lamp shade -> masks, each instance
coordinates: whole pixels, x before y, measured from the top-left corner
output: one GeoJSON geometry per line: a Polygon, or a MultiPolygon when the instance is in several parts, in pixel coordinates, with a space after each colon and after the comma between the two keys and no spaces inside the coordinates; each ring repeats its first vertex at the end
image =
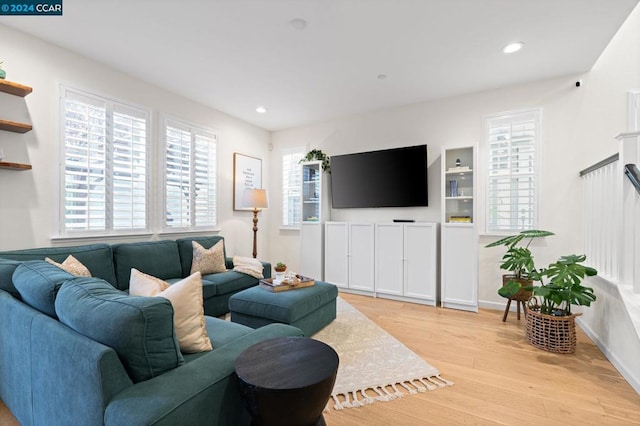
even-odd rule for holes
{"type": "Polygon", "coordinates": [[[241,205],[244,208],[261,209],[268,208],[268,195],[266,189],[246,189],[243,193],[241,205]]]}

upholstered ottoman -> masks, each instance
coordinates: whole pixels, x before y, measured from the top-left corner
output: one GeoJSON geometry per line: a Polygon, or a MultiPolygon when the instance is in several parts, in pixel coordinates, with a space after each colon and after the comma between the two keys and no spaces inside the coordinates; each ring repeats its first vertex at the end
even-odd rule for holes
{"type": "Polygon", "coordinates": [[[317,280],[314,286],[280,292],[271,292],[256,286],[234,294],[229,301],[229,307],[231,315],[231,321],[254,328],[258,328],[275,322],[288,324],[299,328],[307,338],[323,328],[336,318],[336,298],[338,294],[337,286],[317,280]]]}

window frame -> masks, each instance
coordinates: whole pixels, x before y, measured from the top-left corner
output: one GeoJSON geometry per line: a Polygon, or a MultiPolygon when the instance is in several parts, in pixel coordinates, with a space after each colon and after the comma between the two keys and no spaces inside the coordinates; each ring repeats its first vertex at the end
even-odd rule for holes
{"type": "Polygon", "coordinates": [[[542,129],[543,111],[541,107],[501,112],[485,116],[483,120],[483,138],[482,149],[484,152],[482,165],[483,173],[483,178],[484,196],[482,197],[483,207],[481,210],[483,216],[482,220],[484,231],[484,235],[492,235],[501,236],[508,235],[519,232],[525,229],[538,229],[540,226],[540,190],[542,183],[542,160],[540,155],[542,142],[542,129]],[[490,194],[491,166],[490,161],[491,151],[489,138],[491,129],[490,122],[493,120],[504,120],[513,123],[519,117],[526,116],[530,114],[533,118],[535,135],[533,148],[534,158],[534,166],[533,177],[534,181],[533,200],[533,206],[532,210],[533,218],[531,228],[523,227],[512,227],[508,229],[492,229],[489,224],[490,216],[489,210],[490,206],[490,194]]]}
{"type": "MultiPolygon", "coordinates": [[[[288,217],[288,201],[290,198],[285,198],[284,165],[284,157],[288,155],[294,155],[300,152],[300,160],[302,160],[308,150],[305,146],[296,146],[298,147],[282,148],[280,157],[282,173],[281,174],[281,206],[280,223],[282,229],[300,229],[302,221],[302,203],[301,199],[302,185],[301,181],[302,177],[302,167],[298,161],[299,176],[300,180],[298,187],[299,195],[297,204],[300,211],[300,220],[296,223],[285,223],[285,213],[288,217]]],[[[287,185],[287,187],[291,187],[291,185],[287,185]]]]}
{"type": "MultiPolygon", "coordinates": [[[[206,232],[217,231],[218,227],[219,171],[219,146],[220,140],[219,133],[216,129],[205,126],[195,124],[187,120],[166,114],[161,114],[159,130],[159,138],[160,142],[157,156],[158,158],[158,169],[160,173],[158,180],[161,184],[159,191],[158,198],[159,207],[156,211],[160,212],[157,218],[159,233],[164,235],[177,234],[206,232]],[[189,226],[171,227],[167,226],[166,218],[167,214],[167,167],[166,160],[167,138],[167,126],[175,127],[181,130],[190,132],[192,147],[194,142],[194,135],[199,134],[206,136],[213,136],[215,140],[214,180],[215,178],[214,190],[215,196],[214,205],[215,219],[213,224],[200,226],[196,225],[189,226]]],[[[193,195],[190,190],[191,197],[193,195]]]]}
{"type": "Polygon", "coordinates": [[[54,181],[58,183],[58,212],[56,228],[57,236],[52,237],[52,240],[61,239],[79,239],[110,236],[129,236],[150,234],[152,227],[151,207],[153,204],[153,196],[151,192],[151,181],[154,175],[152,164],[153,148],[152,140],[153,118],[152,110],[148,107],[112,96],[79,88],[75,86],[66,84],[58,84],[58,117],[59,157],[57,170],[58,175],[54,181]],[[79,230],[67,229],[66,216],[66,137],[66,108],[65,103],[68,97],[68,93],[93,100],[97,103],[104,103],[106,120],[105,129],[107,144],[107,157],[105,167],[105,174],[107,193],[105,201],[107,205],[105,209],[106,221],[104,230],[86,229],[79,230]],[[144,227],[140,228],[118,229],[114,228],[113,215],[113,198],[109,199],[109,195],[113,196],[113,172],[114,126],[114,106],[139,113],[144,116],[145,124],[145,153],[144,157],[145,165],[145,212],[144,227]]]}

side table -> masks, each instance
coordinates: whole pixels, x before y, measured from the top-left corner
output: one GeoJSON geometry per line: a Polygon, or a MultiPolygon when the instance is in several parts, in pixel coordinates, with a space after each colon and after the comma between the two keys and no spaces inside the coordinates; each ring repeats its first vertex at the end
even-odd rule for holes
{"type": "Polygon", "coordinates": [[[326,425],[322,413],[327,403],[334,385],[338,369],[339,359],[334,349],[324,343],[305,337],[282,337],[264,341],[250,347],[240,354],[236,361],[235,370],[238,375],[242,399],[252,418],[252,425],[276,425],[281,426],[326,425]]]}

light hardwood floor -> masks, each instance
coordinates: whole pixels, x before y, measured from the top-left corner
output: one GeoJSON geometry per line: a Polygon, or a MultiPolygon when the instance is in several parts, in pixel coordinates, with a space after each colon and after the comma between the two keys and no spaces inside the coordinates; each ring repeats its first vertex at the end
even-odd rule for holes
{"type": "MultiPolygon", "coordinates": [[[[502,322],[502,311],[482,310],[478,314],[341,293],[342,297],[395,337],[438,369],[443,377],[454,382],[453,386],[433,391],[411,395],[389,402],[378,402],[364,407],[324,413],[328,426],[411,425],[541,425],[640,425],[640,397],[620,375],[594,344],[579,329],[576,354],[558,355],[539,350],[526,343],[524,336],[524,318],[517,322],[515,313],[510,313],[506,323],[502,322]]],[[[0,402],[0,426],[13,425],[5,408],[0,402]]]]}
{"type": "Polygon", "coordinates": [[[368,406],[337,411],[332,409],[324,415],[328,425],[470,425],[619,425],[640,424],[640,397],[582,331],[578,329],[578,342],[575,354],[567,355],[554,354],[534,348],[526,342],[524,335],[525,319],[517,321],[515,313],[510,313],[506,322],[502,322],[502,311],[480,309],[478,314],[347,294],[340,295],[372,320],[438,369],[443,377],[456,383],[450,387],[409,396],[389,402],[377,402],[368,406]]]}

